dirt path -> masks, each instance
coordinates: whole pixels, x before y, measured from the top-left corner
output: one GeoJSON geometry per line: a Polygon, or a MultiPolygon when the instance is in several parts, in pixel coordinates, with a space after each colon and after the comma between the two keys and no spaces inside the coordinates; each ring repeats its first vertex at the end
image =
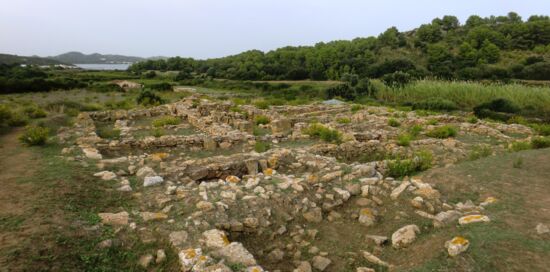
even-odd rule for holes
{"type": "MultiPolygon", "coordinates": [[[[29,256],[47,256],[47,251],[55,244],[54,240],[49,238],[56,228],[60,228],[66,224],[62,213],[58,212],[52,215],[49,211],[56,208],[45,203],[45,197],[50,197],[56,189],[28,181],[37,177],[43,163],[39,154],[20,144],[17,137],[22,130],[16,129],[0,137],[0,251],[0,271],[25,271],[33,261],[29,256]]],[[[47,266],[43,269],[49,270],[53,268],[47,266]]]]}
{"type": "MultiPolygon", "coordinates": [[[[17,257],[19,245],[26,244],[35,234],[44,230],[48,226],[33,216],[35,212],[35,206],[39,196],[34,184],[20,182],[22,179],[33,176],[36,172],[36,158],[30,150],[25,148],[19,143],[17,138],[21,130],[14,130],[0,137],[0,185],[2,189],[0,191],[0,254],[0,270],[7,268],[10,261],[17,257]]],[[[11,269],[15,268],[10,265],[11,269]]]]}

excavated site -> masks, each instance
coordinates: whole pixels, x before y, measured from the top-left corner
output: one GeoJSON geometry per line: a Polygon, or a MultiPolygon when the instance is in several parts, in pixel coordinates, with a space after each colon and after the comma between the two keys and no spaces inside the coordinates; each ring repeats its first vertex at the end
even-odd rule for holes
{"type": "MultiPolygon", "coordinates": [[[[68,146],[63,150],[64,156],[96,164],[99,169],[95,175],[98,181],[116,179],[118,186],[112,189],[129,193],[140,204],[133,210],[110,210],[99,214],[103,225],[113,226],[117,232],[137,232],[144,243],[156,239],[166,239],[177,252],[182,271],[390,271],[407,265],[411,258],[400,258],[401,253],[413,247],[417,239],[429,239],[432,230],[460,224],[491,224],[491,220],[484,212],[484,207],[497,200],[493,198],[453,203],[432,184],[424,183],[420,177],[390,177],[388,167],[395,159],[417,164],[419,153],[429,153],[432,167],[444,167],[466,160],[472,151],[487,145],[495,155],[504,151],[511,142],[529,139],[533,132],[526,126],[486,122],[481,120],[475,123],[468,122],[466,117],[445,114],[422,116],[413,111],[405,112],[383,107],[364,107],[358,110],[347,104],[337,105],[314,104],[299,106],[273,106],[266,110],[246,105],[235,111],[232,102],[207,100],[194,95],[181,101],[152,108],[80,113],[74,127],[60,131],[58,136],[68,146]],[[342,143],[327,143],[303,132],[313,123],[318,123],[342,133],[342,143]],[[443,139],[427,137],[426,132],[444,125],[457,127],[458,136],[443,139]],[[398,135],[414,126],[424,128],[409,146],[398,145],[398,135]],[[180,124],[163,126],[164,135],[155,135],[152,121],[165,116],[177,117],[180,124]],[[100,138],[97,132],[99,127],[118,129],[121,136],[116,139],[100,138]],[[270,148],[262,153],[255,152],[255,145],[260,142],[269,144],[270,148]],[[254,121],[256,116],[267,116],[270,123],[257,125],[254,121]],[[389,126],[390,119],[398,121],[400,126],[389,126]]],[[[438,245],[452,255],[457,255],[467,249],[470,242],[462,237],[448,237],[448,243],[438,245]]],[[[163,257],[165,248],[141,257],[142,264],[150,268],[163,257]]]]}

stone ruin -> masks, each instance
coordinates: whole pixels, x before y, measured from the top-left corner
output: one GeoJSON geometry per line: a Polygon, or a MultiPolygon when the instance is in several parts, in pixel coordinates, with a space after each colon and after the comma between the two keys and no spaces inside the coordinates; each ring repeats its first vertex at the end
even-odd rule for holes
{"type": "MultiPolygon", "coordinates": [[[[95,174],[99,180],[118,180],[117,190],[134,194],[140,203],[140,210],[107,212],[99,214],[104,224],[139,232],[144,242],[153,239],[153,232],[165,237],[178,253],[182,271],[232,271],[230,267],[250,271],[342,271],[344,267],[360,271],[394,267],[391,261],[380,258],[387,250],[408,247],[425,231],[418,222],[429,222],[436,228],[444,228],[450,224],[465,224],[491,221],[483,212],[483,207],[497,200],[489,199],[482,203],[448,203],[435,187],[416,178],[395,179],[387,175],[387,158],[368,160],[370,154],[412,154],[417,150],[430,150],[437,165],[443,166],[464,160],[473,146],[488,139],[500,142],[493,152],[505,149],[512,141],[529,139],[533,132],[526,126],[490,123],[483,121],[473,124],[466,122],[465,117],[445,115],[421,116],[414,112],[401,112],[382,107],[368,107],[353,113],[349,105],[331,105],[277,106],[264,111],[251,106],[241,106],[241,112],[230,111],[232,104],[190,97],[178,102],[147,109],[121,110],[81,113],[72,129],[61,131],[58,137],[69,146],[62,151],[79,159],[93,160],[102,171],[95,174]],[[403,127],[421,124],[431,128],[451,123],[459,128],[460,137],[443,139],[421,137],[408,147],[398,146],[396,140],[401,128],[387,126],[390,118],[398,118],[403,127]],[[314,120],[344,133],[344,142],[340,144],[323,143],[304,134],[302,130],[314,120]],[[157,137],[138,135],[153,128],[146,121],[163,116],[173,116],[181,119],[181,124],[164,127],[174,134],[157,137]],[[334,235],[346,239],[359,236],[360,241],[342,252],[328,246],[334,235]],[[99,125],[115,128],[121,132],[118,139],[102,139],[96,132],[99,125]],[[262,135],[254,135],[254,118],[259,115],[268,116],[271,123],[259,126],[267,132],[262,135]],[[254,146],[257,141],[268,142],[273,146],[264,153],[254,152],[254,146]],[[352,122],[338,123],[339,118],[349,118],[352,122]]],[[[469,241],[456,236],[446,244],[450,255],[454,256],[467,249],[469,241]]],[[[153,255],[142,257],[140,263],[146,267],[152,265],[153,255]]],[[[165,253],[160,249],[156,254],[157,262],[165,253]]],[[[342,249],[348,241],[340,241],[342,249]]]]}

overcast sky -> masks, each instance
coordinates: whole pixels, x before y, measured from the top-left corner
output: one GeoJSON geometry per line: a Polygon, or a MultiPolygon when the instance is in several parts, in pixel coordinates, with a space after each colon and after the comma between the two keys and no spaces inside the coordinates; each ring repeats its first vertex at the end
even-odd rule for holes
{"type": "Polygon", "coordinates": [[[139,0],[0,0],[0,53],[47,56],[72,51],[108,53],[141,56],[178,56],[201,58],[221,57],[251,49],[269,50],[288,45],[312,45],[317,42],[377,35],[389,27],[396,26],[400,30],[409,30],[442,15],[456,15],[462,23],[473,13],[481,16],[505,15],[510,11],[516,11],[525,19],[534,14],[550,15],[550,0],[382,0],[378,1],[360,0],[139,0]]]}

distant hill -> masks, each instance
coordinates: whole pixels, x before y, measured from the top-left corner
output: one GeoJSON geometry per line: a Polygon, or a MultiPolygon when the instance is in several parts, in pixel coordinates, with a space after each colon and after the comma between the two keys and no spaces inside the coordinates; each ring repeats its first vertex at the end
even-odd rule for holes
{"type": "Polygon", "coordinates": [[[144,58],[131,56],[115,55],[111,55],[109,54],[105,55],[97,53],[89,54],[84,54],[80,52],[69,52],[60,55],[48,57],[50,59],[56,60],[61,62],[75,64],[93,64],[116,63],[132,63],[141,61],[145,60],[144,58]]]}
{"type": "Polygon", "coordinates": [[[66,63],[60,61],[51,59],[34,56],[22,56],[7,54],[0,54],[0,63],[3,64],[15,64],[13,63],[32,65],[55,65],[64,64],[66,63]]]}

